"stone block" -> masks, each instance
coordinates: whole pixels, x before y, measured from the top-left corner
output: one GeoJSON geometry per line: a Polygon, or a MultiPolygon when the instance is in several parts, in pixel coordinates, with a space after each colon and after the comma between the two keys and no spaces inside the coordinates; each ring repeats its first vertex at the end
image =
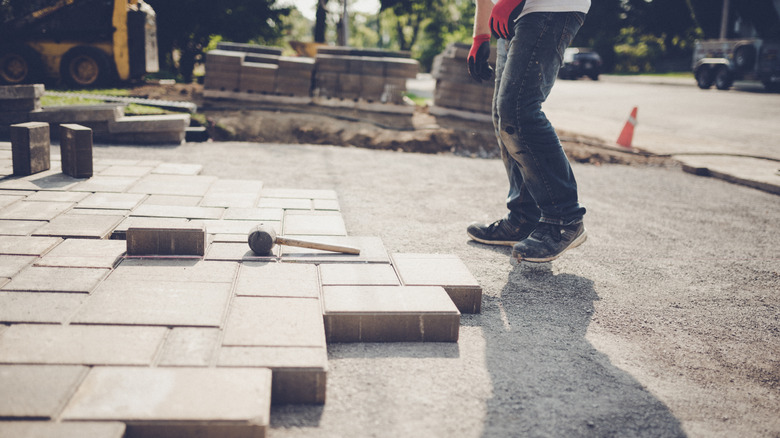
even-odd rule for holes
{"type": "Polygon", "coordinates": [[[338,196],[335,190],[327,189],[301,189],[279,188],[272,188],[264,187],[261,193],[262,198],[278,198],[301,199],[338,199],[338,196]]]}
{"type": "Polygon", "coordinates": [[[28,122],[10,126],[10,137],[12,145],[13,167],[14,175],[23,176],[35,174],[50,169],[50,143],[49,124],[40,122],[28,122]]]}
{"type": "Polygon", "coordinates": [[[37,229],[33,234],[35,236],[54,236],[70,238],[89,238],[102,239],[110,235],[114,229],[124,218],[124,216],[102,215],[86,215],[66,213],[53,219],[47,224],[37,229]]]}
{"type": "Polygon", "coordinates": [[[164,339],[168,329],[163,327],[143,327],[109,326],[20,324],[11,326],[0,334],[0,363],[78,364],[89,365],[112,365],[151,366],[158,350],[164,339]]]}
{"type": "Polygon", "coordinates": [[[78,202],[77,208],[92,209],[108,209],[131,210],[138,206],[147,196],[143,194],[120,193],[102,192],[87,195],[87,197],[78,202]]]}
{"type": "Polygon", "coordinates": [[[272,248],[271,254],[258,255],[249,248],[246,237],[233,234],[231,235],[219,235],[221,237],[210,244],[205,259],[211,261],[273,261],[279,256],[280,250],[279,245],[272,248]],[[241,241],[231,240],[223,236],[239,236],[241,241]]]}
{"type": "MultiPolygon", "coordinates": [[[[93,209],[79,208],[78,206],[68,212],[68,214],[75,215],[87,215],[110,216],[116,216],[126,218],[130,211],[131,210],[105,209],[93,209]]],[[[112,235],[114,234],[112,231],[112,235]]]]}
{"type": "Polygon", "coordinates": [[[268,64],[273,65],[277,68],[279,61],[279,56],[275,55],[267,54],[257,54],[247,53],[242,64],[242,68],[250,64],[268,64]]]}
{"type": "Polygon", "coordinates": [[[224,211],[224,208],[200,207],[176,206],[168,206],[144,204],[139,206],[132,211],[131,216],[136,217],[149,217],[172,218],[203,219],[220,219],[224,211]]]}
{"type": "Polygon", "coordinates": [[[90,293],[110,271],[106,269],[76,268],[48,267],[30,266],[19,273],[0,289],[8,291],[51,292],[86,293],[90,293]]]}
{"type": "Polygon", "coordinates": [[[31,98],[21,99],[4,99],[0,98],[0,111],[5,112],[17,111],[15,112],[40,110],[41,106],[40,99],[31,98]]]}
{"type": "Polygon", "coordinates": [[[270,198],[263,197],[258,200],[258,208],[271,208],[289,210],[312,210],[312,199],[283,198],[270,197],[270,198]]]}
{"type": "Polygon", "coordinates": [[[129,227],[126,234],[128,256],[163,255],[179,255],[204,256],[207,246],[205,225],[201,223],[188,223],[177,226],[169,226],[165,228],[149,227],[129,227]]]}
{"type": "Polygon", "coordinates": [[[255,207],[261,191],[263,187],[263,182],[254,180],[241,180],[219,179],[211,186],[201,202],[200,205],[204,207],[229,207],[248,208],[255,207]]]}
{"type": "Polygon", "coordinates": [[[314,69],[316,63],[314,58],[302,57],[280,56],[278,59],[279,71],[286,74],[292,72],[305,72],[311,75],[311,73],[314,69]]]}
{"type": "Polygon", "coordinates": [[[481,308],[482,288],[463,262],[456,255],[438,254],[392,254],[392,260],[404,285],[411,286],[442,286],[448,293],[458,308],[463,313],[479,313],[481,308]]]}
{"type": "Polygon", "coordinates": [[[312,236],[302,235],[295,237],[303,240],[312,241],[359,248],[361,252],[357,255],[288,246],[281,247],[281,257],[284,262],[317,263],[319,264],[328,263],[390,263],[390,259],[386,249],[380,238],[371,236],[312,236]]]}
{"type": "Polygon", "coordinates": [[[128,217],[117,226],[111,236],[111,239],[126,240],[126,233],[128,228],[135,227],[167,228],[176,227],[189,224],[188,219],[178,218],[158,218],[136,217],[128,217]]]}
{"type": "Polygon", "coordinates": [[[13,365],[0,365],[0,396],[0,417],[20,419],[26,418],[45,419],[56,418],[88,370],[88,367],[78,366],[13,365]]]}
{"type": "Polygon", "coordinates": [[[45,92],[45,88],[43,84],[26,84],[22,85],[10,85],[0,86],[0,99],[6,99],[10,100],[21,99],[34,99],[42,97],[45,92]]]}
{"type": "Polygon", "coordinates": [[[308,96],[311,94],[312,86],[312,77],[301,77],[289,76],[287,77],[278,77],[275,83],[274,92],[281,95],[304,96],[308,96]]]}
{"type": "Polygon", "coordinates": [[[45,122],[55,125],[66,123],[75,123],[92,127],[96,123],[112,121],[124,116],[124,105],[120,104],[96,104],[92,105],[79,105],[57,106],[46,107],[38,111],[31,112],[30,117],[31,121],[45,122]]]}
{"type": "Polygon", "coordinates": [[[60,127],[60,140],[62,172],[75,178],[87,178],[91,177],[93,173],[92,132],[90,128],[75,124],[62,124],[60,127]]]}
{"type": "Polygon", "coordinates": [[[217,50],[211,50],[206,53],[206,57],[207,69],[209,64],[219,65],[219,64],[235,66],[239,66],[243,63],[246,53],[239,51],[232,51],[216,49],[217,50]]]}
{"type": "Polygon", "coordinates": [[[217,179],[216,177],[196,175],[174,175],[153,173],[142,178],[132,187],[127,191],[130,193],[138,193],[166,195],[191,196],[204,196],[208,191],[210,187],[217,179]]]}
{"type": "Polygon", "coordinates": [[[47,237],[2,236],[0,236],[0,255],[35,256],[39,256],[47,252],[63,240],[59,238],[47,237]]]}
{"type": "Polygon", "coordinates": [[[355,286],[364,285],[373,285],[396,286],[400,285],[399,279],[391,265],[387,264],[324,264],[320,266],[320,270],[323,286],[342,285],[351,285],[355,286]]]}
{"type": "Polygon", "coordinates": [[[121,259],[126,250],[126,246],[125,242],[114,240],[90,239],[67,239],[47,254],[35,262],[35,266],[64,267],[105,268],[110,269],[114,268],[121,259]]]}
{"type": "Polygon", "coordinates": [[[190,116],[187,114],[164,114],[162,115],[128,116],[119,118],[109,123],[109,132],[114,133],[141,132],[148,133],[155,132],[184,131],[190,122],[190,116]]]}
{"type": "Polygon", "coordinates": [[[315,63],[316,75],[320,75],[321,72],[338,73],[349,73],[350,61],[348,57],[337,55],[318,54],[315,59],[315,63]]]}
{"type": "Polygon", "coordinates": [[[70,208],[75,205],[74,203],[58,202],[46,202],[20,201],[9,206],[0,211],[0,219],[31,220],[51,220],[70,208]]]}
{"type": "Polygon", "coordinates": [[[28,266],[37,259],[37,257],[31,256],[0,255],[0,277],[11,278],[24,268],[28,266]]]}
{"type": "MultiPolygon", "coordinates": [[[[240,52],[255,54],[265,54],[275,56],[280,56],[283,50],[277,47],[272,47],[255,44],[246,43],[224,42],[219,42],[217,45],[217,50],[221,52],[240,52]]],[[[207,53],[215,52],[213,50],[207,53]]]]}
{"type": "Polygon", "coordinates": [[[121,176],[114,176],[96,175],[86,180],[85,180],[74,187],[70,190],[82,192],[102,192],[121,193],[126,191],[140,180],[138,177],[121,176]]]}
{"type": "Polygon", "coordinates": [[[228,301],[231,287],[231,283],[214,283],[132,280],[118,280],[110,277],[100,285],[93,295],[83,305],[73,319],[73,323],[117,325],[128,325],[159,326],[220,327],[228,301]]]}
{"type": "Polygon", "coordinates": [[[244,92],[270,93],[274,91],[274,87],[278,66],[273,64],[249,63],[246,62],[242,65],[239,77],[239,89],[244,92]]]}
{"type": "Polygon", "coordinates": [[[37,191],[41,190],[62,191],[68,190],[78,185],[82,180],[75,179],[67,175],[62,174],[59,170],[49,170],[42,173],[20,178],[6,179],[0,180],[0,189],[7,190],[18,190],[37,191]]]}
{"type": "Polygon", "coordinates": [[[241,263],[235,291],[236,295],[241,296],[319,298],[319,279],[316,266],[312,264],[261,263],[248,263],[241,263]]]}
{"type": "Polygon", "coordinates": [[[321,404],[325,402],[326,394],[327,366],[327,352],[325,348],[317,347],[224,347],[219,350],[219,357],[217,365],[221,367],[259,367],[270,368],[273,374],[272,381],[272,404],[321,404]]]}
{"type": "Polygon", "coordinates": [[[64,324],[71,317],[87,298],[84,294],[47,293],[37,292],[0,292],[0,322],[7,323],[37,323],[64,324]]]}
{"type": "Polygon", "coordinates": [[[172,329],[166,340],[158,366],[176,366],[199,367],[207,367],[212,363],[212,358],[217,350],[221,337],[221,330],[214,328],[203,328],[177,327],[172,329]]]}
{"type": "Polygon", "coordinates": [[[99,171],[99,175],[114,176],[133,176],[138,177],[143,176],[151,172],[155,168],[151,166],[125,165],[111,165],[99,171]]]}
{"type": "Polygon", "coordinates": [[[125,435],[125,425],[120,422],[65,422],[43,421],[2,421],[0,424],[0,436],[6,437],[27,438],[123,438],[125,435]]]}
{"type": "Polygon", "coordinates": [[[238,266],[236,263],[216,262],[188,259],[125,259],[110,275],[110,280],[133,281],[157,281],[218,283],[233,283],[238,266]]]}
{"type": "MultiPolygon", "coordinates": [[[[189,196],[167,195],[150,195],[144,199],[144,204],[155,205],[180,206],[199,206],[202,199],[202,196],[189,196]]],[[[147,195],[139,195],[143,197],[147,195]]]]}
{"type": "Polygon", "coordinates": [[[325,331],[329,342],[456,342],[458,338],[460,313],[442,287],[344,286],[330,286],[323,289],[325,331]]]}
{"type": "Polygon", "coordinates": [[[337,212],[319,211],[308,212],[300,211],[286,211],[283,226],[285,235],[339,235],[343,236],[347,234],[345,224],[341,215],[337,212]]]}
{"type": "Polygon", "coordinates": [[[224,220],[258,221],[276,221],[280,222],[283,218],[283,209],[279,208],[254,208],[232,207],[228,207],[223,216],[224,220]]]}
{"type": "Polygon", "coordinates": [[[3,191],[10,194],[0,194],[0,208],[4,208],[9,205],[17,201],[22,200],[26,198],[26,194],[23,192],[7,191],[3,191]]]}
{"type": "Polygon", "coordinates": [[[91,421],[121,421],[127,424],[128,436],[194,436],[206,438],[231,437],[265,437],[269,426],[271,387],[271,371],[263,368],[244,369],[222,368],[148,368],[126,367],[98,367],[91,370],[63,412],[64,420],[91,421]]]}
{"type": "Polygon", "coordinates": [[[419,72],[419,62],[413,59],[393,58],[384,58],[385,66],[385,76],[390,77],[398,77],[411,79],[415,78],[419,72]]]}
{"type": "MultiPolygon", "coordinates": [[[[204,220],[203,223],[205,224],[210,235],[219,234],[223,235],[230,234],[240,235],[242,238],[237,240],[241,241],[246,241],[249,233],[258,223],[257,221],[243,220],[204,220]]],[[[279,225],[280,221],[268,221],[268,225],[274,224],[279,225]]]]}
{"type": "Polygon", "coordinates": [[[161,163],[151,171],[155,174],[172,175],[198,175],[202,170],[202,165],[198,164],[165,163],[161,163]]]}
{"type": "Polygon", "coordinates": [[[34,232],[41,227],[49,223],[45,221],[29,220],[14,220],[0,219],[0,235],[27,236],[34,232]]]}
{"type": "Polygon", "coordinates": [[[321,305],[319,299],[305,298],[247,297],[237,297],[233,301],[226,325],[223,341],[223,346],[252,346],[325,347],[325,342],[321,305]]]}
{"type": "Polygon", "coordinates": [[[332,199],[313,199],[313,209],[317,210],[340,211],[340,206],[338,200],[332,199]]]}
{"type": "Polygon", "coordinates": [[[24,199],[28,201],[45,202],[66,202],[70,203],[75,202],[79,202],[89,195],[88,193],[78,192],[43,191],[38,191],[30,194],[24,199]]]}

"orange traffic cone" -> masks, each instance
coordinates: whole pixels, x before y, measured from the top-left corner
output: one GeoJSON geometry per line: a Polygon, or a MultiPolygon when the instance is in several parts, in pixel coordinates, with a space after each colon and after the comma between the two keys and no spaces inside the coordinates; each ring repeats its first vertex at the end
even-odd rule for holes
{"type": "Polygon", "coordinates": [[[624,127],[617,140],[617,144],[630,149],[634,132],[634,129],[637,124],[637,114],[638,108],[634,107],[624,127]]]}

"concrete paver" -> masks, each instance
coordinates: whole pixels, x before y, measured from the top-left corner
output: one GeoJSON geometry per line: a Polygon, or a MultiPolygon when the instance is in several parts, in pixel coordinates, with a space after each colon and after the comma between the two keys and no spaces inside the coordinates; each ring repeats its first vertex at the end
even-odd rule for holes
{"type": "Polygon", "coordinates": [[[159,435],[198,436],[206,437],[263,436],[269,424],[271,385],[271,372],[266,369],[135,368],[119,367],[98,367],[92,369],[63,413],[63,418],[67,420],[91,421],[119,420],[128,423],[128,433],[143,433],[149,436],[159,435]]]}
{"type": "Polygon", "coordinates": [[[65,192],[43,191],[38,191],[30,194],[24,199],[28,201],[53,202],[62,202],[75,203],[79,202],[89,195],[89,193],[77,192],[65,192]]]}
{"type": "Polygon", "coordinates": [[[31,292],[0,292],[0,322],[7,323],[53,323],[60,324],[69,321],[71,317],[86,300],[86,294],[31,292]]]}
{"type": "Polygon", "coordinates": [[[107,193],[99,192],[91,194],[84,199],[78,201],[77,208],[90,209],[106,209],[131,210],[138,206],[144,199],[146,195],[140,194],[118,193],[107,193]]]}
{"type": "Polygon", "coordinates": [[[187,196],[204,196],[208,191],[210,187],[217,179],[216,177],[193,175],[189,176],[161,174],[154,173],[144,177],[127,192],[131,193],[140,193],[147,194],[187,196]]]}
{"type": "Polygon", "coordinates": [[[9,283],[2,287],[2,290],[17,291],[46,292],[90,293],[109,273],[108,269],[32,266],[26,268],[16,275],[9,283]]]}
{"type": "Polygon", "coordinates": [[[124,220],[124,216],[104,215],[89,215],[65,213],[55,218],[51,219],[49,223],[38,228],[32,234],[36,236],[72,237],[102,239],[111,234],[117,225],[124,220]]]}
{"type": "Polygon", "coordinates": [[[371,236],[321,236],[299,235],[297,239],[359,248],[361,254],[357,255],[288,246],[282,246],[282,260],[286,262],[317,263],[390,263],[390,257],[380,237],[371,236]]]}
{"type": "Polygon", "coordinates": [[[397,274],[391,265],[387,264],[322,264],[320,268],[323,286],[344,285],[374,285],[395,286],[400,284],[397,274]]]}
{"type": "Polygon", "coordinates": [[[205,225],[201,222],[188,222],[179,225],[175,224],[164,228],[155,226],[146,226],[142,225],[129,227],[125,233],[125,237],[127,244],[127,256],[202,256],[206,253],[207,239],[205,225]]]}
{"type": "Polygon", "coordinates": [[[128,176],[95,175],[73,187],[71,190],[85,192],[108,192],[121,193],[126,191],[138,181],[138,177],[128,176]]]}
{"type": "Polygon", "coordinates": [[[10,278],[37,259],[35,256],[22,256],[0,255],[0,277],[5,277],[10,278]]]}
{"type": "Polygon", "coordinates": [[[404,285],[413,286],[442,286],[448,292],[460,311],[464,313],[479,313],[482,299],[482,288],[466,266],[458,256],[450,254],[405,254],[397,253],[392,254],[392,258],[404,285]]]}
{"type": "Polygon", "coordinates": [[[263,187],[263,182],[254,180],[240,180],[220,179],[213,184],[205,195],[200,205],[206,207],[229,207],[250,208],[256,205],[261,191],[263,187]]]}
{"type": "Polygon", "coordinates": [[[161,327],[137,327],[82,325],[42,325],[18,324],[11,326],[0,334],[0,363],[45,364],[121,365],[148,366],[152,364],[155,356],[169,329],[161,327]]]}
{"type": "Polygon", "coordinates": [[[54,237],[35,237],[13,236],[4,236],[0,235],[0,255],[32,255],[37,256],[42,255],[61,242],[62,239],[54,237]]]}
{"type": "Polygon", "coordinates": [[[47,419],[56,418],[89,368],[82,366],[68,366],[18,365],[0,365],[0,395],[0,417],[39,419],[47,419]]]}
{"type": "Polygon", "coordinates": [[[51,220],[60,214],[66,211],[76,204],[65,202],[44,202],[20,201],[9,206],[0,211],[0,219],[29,220],[51,220]]]}
{"type": "Polygon", "coordinates": [[[64,422],[60,423],[37,421],[4,421],[0,423],[0,436],[16,437],[21,438],[124,438],[126,429],[125,424],[120,422],[64,422]]]}
{"type": "Polygon", "coordinates": [[[47,221],[17,220],[0,219],[0,235],[23,236],[29,235],[48,223],[47,221]]]}
{"type": "Polygon", "coordinates": [[[307,212],[291,210],[285,212],[283,226],[285,235],[332,235],[343,236],[347,234],[345,224],[341,215],[337,212],[323,211],[319,211],[307,212]]]}
{"type": "Polygon", "coordinates": [[[229,220],[239,220],[262,221],[275,221],[282,222],[284,210],[281,208],[248,208],[230,207],[226,209],[222,219],[229,220]]]}
{"type": "Polygon", "coordinates": [[[284,198],[276,198],[270,197],[266,198],[264,197],[259,199],[257,207],[262,208],[268,208],[290,210],[311,210],[313,206],[312,199],[284,198]]]}
{"type": "Polygon", "coordinates": [[[0,181],[0,189],[9,190],[26,190],[30,191],[45,190],[61,191],[68,190],[74,187],[84,180],[80,179],[75,179],[67,175],[63,174],[58,169],[44,172],[21,178],[7,178],[0,181]]]}
{"type": "Polygon", "coordinates": [[[237,296],[282,297],[298,297],[319,298],[319,282],[317,269],[314,265],[306,264],[301,265],[281,263],[266,263],[246,262],[241,264],[235,290],[237,296]]]}
{"type": "Polygon", "coordinates": [[[114,240],[86,239],[66,239],[51,251],[35,263],[36,266],[102,268],[113,268],[119,262],[121,257],[125,252],[126,246],[125,242],[114,240]]]}
{"type": "Polygon", "coordinates": [[[245,235],[232,234],[226,235],[222,234],[219,238],[215,238],[215,242],[210,244],[206,254],[205,259],[211,261],[267,261],[274,260],[278,257],[280,250],[279,246],[272,248],[271,255],[259,255],[253,252],[249,247],[245,235]]]}
{"type": "Polygon", "coordinates": [[[302,347],[325,347],[325,339],[321,307],[319,299],[305,298],[251,297],[238,297],[233,300],[226,325],[223,346],[279,346],[302,347]]]}
{"type": "Polygon", "coordinates": [[[206,367],[212,364],[212,357],[216,354],[221,338],[221,330],[213,328],[174,327],[166,340],[165,345],[157,366],[167,366],[206,367]]]}
{"type": "Polygon", "coordinates": [[[125,259],[111,274],[110,279],[117,281],[155,281],[223,283],[232,283],[235,276],[238,265],[237,263],[214,262],[201,260],[171,259],[125,259]]]}

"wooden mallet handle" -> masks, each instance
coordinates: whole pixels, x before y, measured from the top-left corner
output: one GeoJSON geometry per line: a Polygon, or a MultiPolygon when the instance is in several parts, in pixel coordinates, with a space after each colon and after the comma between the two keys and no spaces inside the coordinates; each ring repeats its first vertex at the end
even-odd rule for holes
{"type": "Polygon", "coordinates": [[[281,245],[284,245],[298,247],[321,250],[337,252],[358,255],[360,254],[360,248],[324,243],[305,241],[285,237],[277,236],[275,242],[281,245]]]}
{"type": "Polygon", "coordinates": [[[360,249],[352,247],[307,241],[277,236],[275,231],[271,228],[264,225],[260,224],[251,231],[248,237],[248,242],[251,249],[257,254],[265,255],[270,253],[275,244],[338,252],[357,255],[360,255],[360,249]]]}

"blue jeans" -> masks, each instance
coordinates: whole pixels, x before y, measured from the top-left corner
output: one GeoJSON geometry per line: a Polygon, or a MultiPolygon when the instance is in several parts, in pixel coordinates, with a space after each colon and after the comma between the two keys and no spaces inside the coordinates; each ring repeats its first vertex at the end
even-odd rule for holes
{"type": "Polygon", "coordinates": [[[568,160],[555,131],[540,107],[549,94],[561,66],[564,52],[585,20],[585,14],[577,12],[528,13],[514,24],[515,36],[510,40],[499,39],[493,107],[493,121],[502,158],[505,164],[510,186],[507,202],[509,222],[517,227],[521,221],[542,222],[565,225],[581,221],[586,209],[578,203],[577,184],[568,160]]]}

